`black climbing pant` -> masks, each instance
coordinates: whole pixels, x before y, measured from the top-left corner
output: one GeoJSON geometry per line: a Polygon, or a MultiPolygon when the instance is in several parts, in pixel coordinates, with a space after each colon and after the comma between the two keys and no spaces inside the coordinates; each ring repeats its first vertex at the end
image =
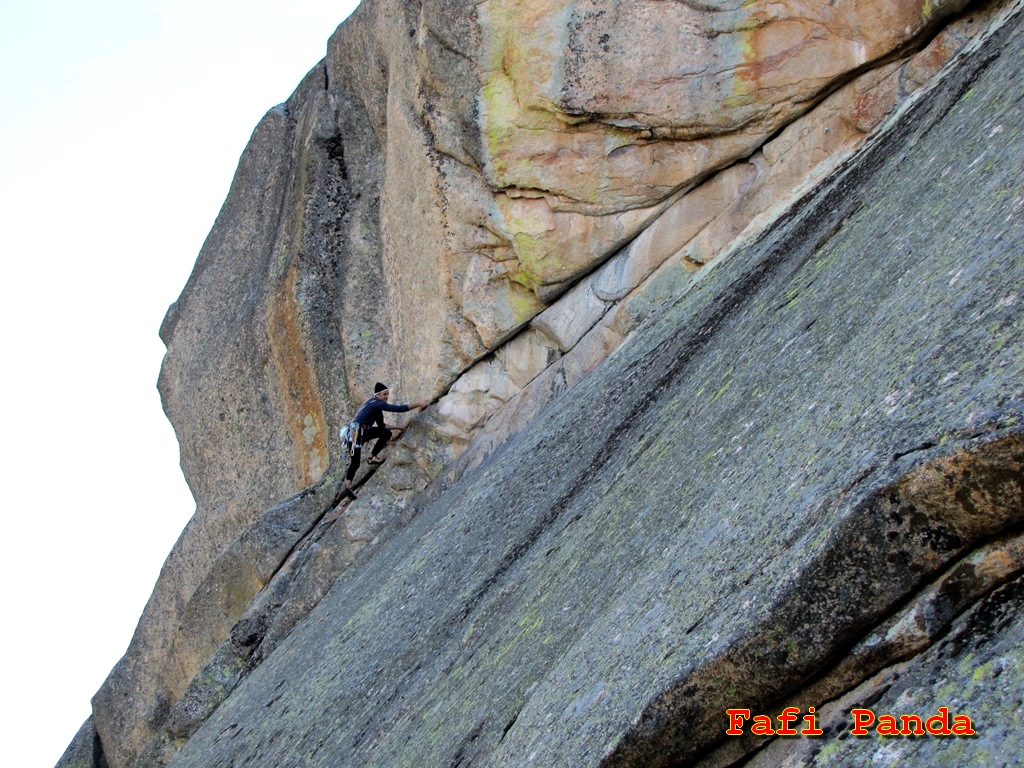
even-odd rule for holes
{"type": "Polygon", "coordinates": [[[376,426],[370,426],[361,429],[353,452],[346,476],[349,481],[353,480],[361,461],[361,445],[376,440],[370,457],[375,457],[386,447],[392,436],[392,430],[376,426]]]}

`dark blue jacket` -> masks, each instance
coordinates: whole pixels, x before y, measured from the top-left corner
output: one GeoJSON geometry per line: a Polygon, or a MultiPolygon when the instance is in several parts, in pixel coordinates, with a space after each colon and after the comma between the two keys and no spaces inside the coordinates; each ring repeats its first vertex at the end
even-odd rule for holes
{"type": "Polygon", "coordinates": [[[374,396],[369,399],[361,406],[354,419],[361,427],[365,427],[375,424],[380,427],[385,427],[383,411],[394,412],[405,412],[411,409],[408,404],[392,404],[385,401],[381,400],[374,396]]]}

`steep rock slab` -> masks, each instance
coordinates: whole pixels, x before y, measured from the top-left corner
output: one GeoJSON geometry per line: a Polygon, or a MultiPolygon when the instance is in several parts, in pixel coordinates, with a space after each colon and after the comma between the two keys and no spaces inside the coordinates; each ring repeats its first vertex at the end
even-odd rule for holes
{"type": "MultiPolygon", "coordinates": [[[[920,658],[880,676],[838,704],[843,715],[834,728],[831,744],[820,744],[806,764],[810,767],[878,763],[887,759],[891,764],[932,765],[1020,765],[1024,741],[1019,727],[1021,682],[1024,674],[1024,580],[1019,577],[990,596],[960,620],[948,637],[920,658]],[[934,713],[941,707],[949,707],[951,714],[970,713],[979,737],[959,740],[907,738],[881,743],[881,739],[839,739],[852,725],[848,712],[856,706],[881,714],[934,713]]],[[[778,752],[750,765],[754,768],[777,765],[778,752]]]]}
{"type": "Polygon", "coordinates": [[[694,758],[721,738],[726,706],[762,707],[800,687],[936,573],[985,539],[1021,523],[1024,396],[1022,214],[1024,210],[1020,26],[1016,22],[977,59],[982,69],[966,67],[787,222],[697,283],[687,299],[644,328],[532,429],[431,505],[359,569],[343,577],[319,606],[189,742],[171,764],[379,765],[432,764],[659,765],[694,758]]]}
{"type": "MultiPolygon", "coordinates": [[[[677,3],[648,3],[629,13],[607,3],[537,4],[526,17],[499,2],[480,4],[456,0],[412,5],[382,0],[367,2],[331,41],[324,80],[317,76],[289,101],[288,112],[306,114],[291,153],[262,154],[262,177],[295,179],[287,198],[279,189],[261,203],[262,220],[246,231],[240,196],[228,204],[197,267],[197,274],[164,326],[170,352],[163,390],[187,454],[199,441],[211,466],[229,465],[222,471],[202,471],[184,457],[200,502],[249,493],[271,504],[284,494],[258,493],[262,485],[292,493],[302,487],[293,483],[234,482],[236,449],[248,450],[259,461],[295,464],[301,478],[316,479],[327,465],[339,391],[354,397],[385,370],[395,383],[439,395],[459,373],[511,335],[575,280],[639,233],[672,199],[672,193],[749,152],[854,70],[903,48],[962,8],[963,3],[890,3],[807,18],[784,6],[710,6],[703,10],[677,3]],[[607,207],[606,216],[578,216],[550,196],[566,196],[556,189],[493,177],[494,135],[511,130],[508,148],[527,152],[528,159],[504,164],[525,174],[543,166],[526,149],[540,139],[509,111],[518,104],[533,116],[554,94],[535,96],[534,68],[550,83],[566,82],[554,112],[575,115],[586,101],[601,130],[620,131],[625,107],[653,126],[671,123],[676,134],[633,137],[629,146],[660,147],[697,164],[684,174],[674,174],[639,206],[622,204],[603,191],[594,198],[607,207]],[[208,263],[234,262],[238,273],[254,249],[264,259],[272,240],[293,255],[269,283],[263,317],[242,309],[254,300],[237,275],[203,279],[208,263]],[[649,77],[661,86],[621,93],[626,44],[640,36],[661,67],[649,77]],[[199,388],[228,402],[225,427],[191,425],[174,398],[192,403],[199,388]],[[682,126],[707,119],[711,103],[721,120],[698,131],[730,143],[740,127],[743,147],[708,159],[701,147],[680,139],[682,126]],[[489,81],[505,72],[515,85],[515,102],[495,104],[489,81]],[[694,66],[705,55],[724,64],[714,87],[705,87],[694,66]],[[695,95],[675,105],[673,115],[658,115],[665,85],[695,95]],[[253,361],[227,348],[252,335],[253,361]],[[264,382],[245,397],[234,391],[242,380],[264,382]],[[269,423],[282,433],[273,440],[252,433],[269,423]],[[809,55],[831,68],[825,75],[801,62],[809,55]],[[256,240],[224,236],[231,231],[263,232],[256,240]],[[804,40],[777,29],[820,30],[804,40]],[[203,342],[195,327],[220,338],[203,342]],[[612,22],[622,39],[606,40],[612,22]],[[735,98],[756,79],[758,89],[735,98]],[[624,99],[615,109],[594,105],[624,99]],[[756,112],[761,128],[747,130],[756,112]],[[829,48],[856,51],[852,59],[829,48]],[[243,326],[232,314],[251,319],[243,326]]],[[[625,148],[601,138],[594,162],[583,169],[569,162],[561,143],[585,141],[591,126],[575,116],[542,141],[575,183],[608,177],[625,148]]],[[[632,190],[642,186],[634,173],[621,179],[632,190]]]]}
{"type": "Polygon", "coordinates": [[[353,104],[329,99],[323,89],[323,66],[310,73],[291,101],[271,111],[257,128],[242,159],[227,200],[182,295],[169,312],[161,332],[168,349],[159,384],[165,408],[180,440],[182,468],[197,502],[197,511],[169,557],[128,651],[95,697],[96,724],[114,766],[127,765],[223,638],[260,584],[234,592],[225,611],[211,606],[203,588],[231,543],[257,522],[266,507],[322,478],[329,463],[328,439],[351,404],[348,391],[326,384],[343,380],[347,366],[387,367],[377,356],[389,350],[385,343],[369,354],[352,352],[363,341],[353,329],[381,329],[373,316],[384,296],[363,283],[379,266],[363,232],[376,232],[375,189],[379,182],[371,132],[353,104]],[[347,151],[337,140],[332,128],[336,121],[349,127],[347,151]],[[360,290],[358,303],[339,293],[345,283],[360,290]],[[202,628],[190,623],[188,616],[203,615],[202,628]]]}
{"type": "MultiPolygon", "coordinates": [[[[418,488],[438,475],[437,467],[449,464],[469,445],[474,455],[445,470],[445,478],[455,478],[466,466],[473,466],[511,434],[515,434],[560,393],[599,364],[643,319],[659,312],[665,304],[683,295],[711,262],[751,241],[806,191],[846,160],[890,112],[913,97],[951,58],[973,49],[979,36],[999,27],[1012,9],[998,2],[983,4],[948,26],[918,53],[870,71],[848,83],[793,123],[746,161],[735,164],[678,198],[623,250],[560,297],[530,322],[529,330],[519,334],[460,377],[446,395],[416,425],[392,456],[403,468],[399,488],[418,488]]],[[[392,484],[395,473],[388,473],[387,482],[392,484]]]]}
{"type": "MultiPolygon", "coordinates": [[[[196,517],[172,555],[131,648],[95,701],[107,740],[129,741],[128,756],[164,721],[178,734],[176,705],[195,708],[187,686],[200,685],[235,622],[278,564],[278,534],[260,521],[261,511],[324,475],[331,459],[330,437],[358,399],[360,384],[394,370],[393,382],[430,380],[439,388],[566,288],[565,282],[672,204],[656,228],[663,234],[681,219],[705,228],[680,258],[694,264],[712,257],[747,218],[781,192],[761,166],[786,169],[782,180],[830,165],[899,98],[871,72],[824,103],[833,131],[812,113],[790,127],[758,158],[727,170],[716,195],[673,196],[651,207],[592,217],[552,208],[541,197],[495,195],[480,173],[485,153],[476,120],[481,33],[474,5],[454,1],[420,6],[370,1],[332,40],[325,67],[315,69],[288,103],[272,111],[254,135],[228,202],[181,299],[169,312],[163,331],[169,350],[160,386],[183,446],[183,465],[199,503],[196,517]],[[546,255],[562,249],[566,267],[548,286],[528,277],[494,230],[493,212],[526,228],[512,239],[521,259],[553,266],[546,255]],[[853,90],[851,130],[839,130],[852,108],[831,109],[832,100],[853,90]],[[702,215],[737,194],[727,211],[706,227],[702,215]],[[468,241],[481,250],[466,261],[458,252],[468,241]],[[266,553],[252,549],[261,541],[271,541],[266,553]],[[431,318],[444,317],[443,333],[431,318]]],[[[309,606],[361,545],[407,514],[404,493],[423,487],[511,395],[516,398],[484,439],[492,445],[607,355],[640,318],[685,284],[661,276],[613,318],[602,315],[624,287],[618,278],[582,283],[534,319],[535,330],[512,340],[470,369],[395,455],[380,491],[362,500],[368,507],[335,544],[340,560],[321,545],[319,561],[328,563],[309,589],[300,584],[275,637],[309,606]],[[572,356],[551,365],[582,338],[572,356]],[[551,366],[529,391],[520,389],[551,366]]],[[[923,55],[883,70],[898,95],[926,76],[956,48],[940,38],[923,55]]],[[[630,280],[639,260],[653,269],[652,252],[629,263],[630,280]]],[[[303,523],[285,537],[300,538],[303,523]]]]}
{"type": "Polygon", "coordinates": [[[1021,753],[1019,733],[1006,719],[1020,690],[1021,667],[1024,656],[1020,611],[1024,547],[1020,537],[1000,551],[998,546],[977,553],[983,557],[994,555],[1003,562],[978,562],[978,556],[963,560],[898,619],[865,639],[836,669],[807,692],[784,703],[804,711],[814,705],[821,738],[780,739],[733,738],[698,764],[699,768],[723,767],[738,764],[737,760],[765,742],[770,742],[745,764],[754,768],[784,765],[866,765],[873,764],[968,765],[1013,764],[1012,755],[1021,753]],[[948,709],[951,723],[958,716],[969,716],[977,736],[968,740],[937,739],[917,732],[899,739],[881,739],[873,727],[864,734],[870,738],[849,738],[854,724],[851,711],[857,707],[873,712],[876,727],[882,716],[917,715],[923,723],[942,707],[948,709]],[[853,690],[832,700],[812,695],[837,674],[845,678],[856,672],[853,690]],[[960,598],[988,580],[990,574],[999,579],[965,601],[960,598]],[[898,653],[883,664],[872,664],[878,653],[898,653]],[[914,646],[912,653],[903,653],[899,646],[914,646]],[[752,739],[757,745],[742,744],[752,739]],[[939,629],[933,637],[923,637],[939,629]]]}

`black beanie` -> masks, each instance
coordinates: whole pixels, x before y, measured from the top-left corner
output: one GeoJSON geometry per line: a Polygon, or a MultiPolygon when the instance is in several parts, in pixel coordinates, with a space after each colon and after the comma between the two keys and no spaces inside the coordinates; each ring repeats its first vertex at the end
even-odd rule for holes
{"type": "Polygon", "coordinates": [[[374,389],[375,394],[385,391],[389,390],[389,387],[384,384],[380,382],[376,382],[374,389]]]}

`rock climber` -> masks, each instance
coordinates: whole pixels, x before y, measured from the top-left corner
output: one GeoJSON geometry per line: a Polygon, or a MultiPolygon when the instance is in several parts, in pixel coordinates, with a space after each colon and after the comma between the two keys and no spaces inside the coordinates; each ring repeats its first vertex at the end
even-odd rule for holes
{"type": "MultiPolygon", "coordinates": [[[[374,395],[361,406],[356,415],[353,422],[356,431],[352,438],[352,448],[351,459],[346,476],[345,493],[355,500],[356,496],[352,488],[354,477],[360,465],[362,443],[376,440],[368,464],[378,466],[385,461],[378,456],[392,439],[393,430],[385,425],[383,412],[402,412],[426,408],[429,403],[425,401],[420,401],[409,404],[392,404],[388,402],[390,394],[389,387],[378,381],[374,388],[374,395]]],[[[400,432],[405,431],[401,428],[394,429],[400,432]]]]}

